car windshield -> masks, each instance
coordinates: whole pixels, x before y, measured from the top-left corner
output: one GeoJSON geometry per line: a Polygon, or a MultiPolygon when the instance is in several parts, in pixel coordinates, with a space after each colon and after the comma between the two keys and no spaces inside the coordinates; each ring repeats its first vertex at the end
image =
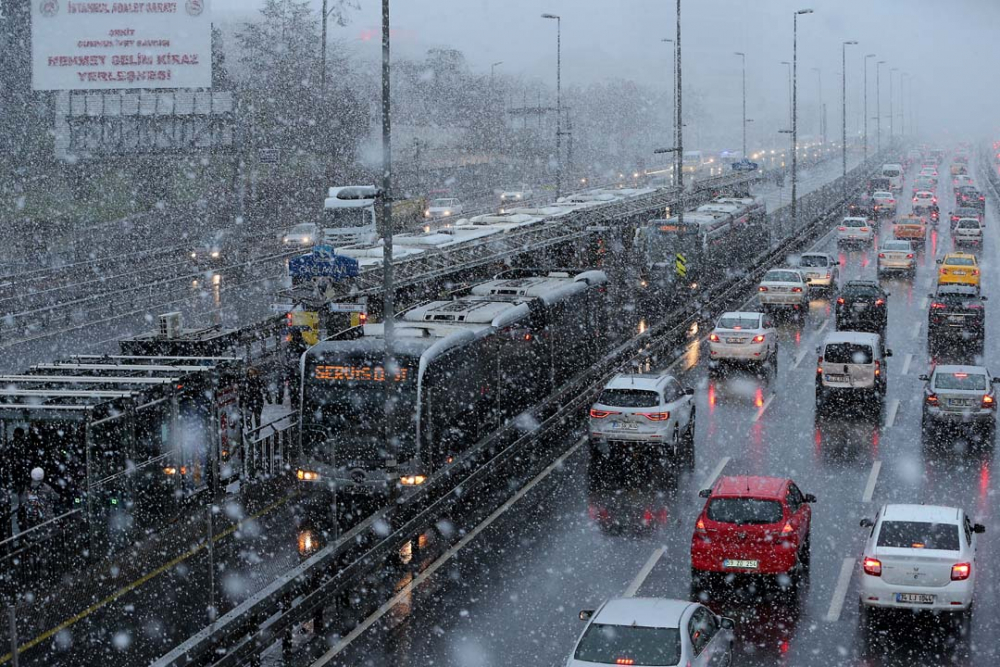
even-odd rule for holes
{"type": "Polygon", "coordinates": [[[986,390],[988,385],[986,375],[978,373],[952,372],[937,372],[934,376],[933,386],[938,389],[951,390],[959,390],[982,391],[986,390]]]}
{"type": "Polygon", "coordinates": [[[764,277],[764,282],[787,282],[796,283],[801,282],[801,277],[797,272],[791,271],[772,270],[767,272],[764,277]]]}
{"type": "Polygon", "coordinates": [[[659,395],[656,391],[636,389],[616,388],[603,390],[598,400],[599,404],[611,407],[633,408],[640,407],[657,407],[660,403],[659,395]]]}
{"type": "Polygon", "coordinates": [[[975,260],[970,257],[949,257],[944,263],[949,265],[960,266],[975,266],[975,260]]]}
{"type": "Polygon", "coordinates": [[[934,549],[958,551],[960,547],[958,526],[954,524],[946,524],[916,521],[884,521],[881,526],[877,542],[878,547],[901,548],[934,549]]]}
{"type": "Polygon", "coordinates": [[[295,234],[310,234],[313,230],[313,225],[309,224],[301,224],[293,227],[290,231],[290,233],[295,234]]]}
{"type": "Polygon", "coordinates": [[[883,244],[882,249],[888,251],[904,251],[909,252],[911,249],[909,242],[903,241],[888,241],[883,244]]]}
{"type": "Polygon", "coordinates": [[[717,328],[722,329],[748,329],[753,330],[759,328],[759,317],[724,316],[718,321],[717,328]]]}
{"type": "Polygon", "coordinates": [[[707,515],[709,519],[716,522],[743,525],[760,525],[778,523],[783,519],[783,512],[781,503],[777,501],[751,498],[716,498],[709,503],[707,515]]]}
{"type": "Polygon", "coordinates": [[[835,364],[871,364],[873,359],[873,351],[871,346],[867,344],[851,343],[831,343],[826,345],[823,356],[824,362],[835,364]]]}
{"type": "Polygon", "coordinates": [[[430,206],[437,208],[444,208],[454,206],[456,201],[455,199],[436,199],[431,201],[430,206]]]}
{"type": "Polygon", "coordinates": [[[670,666],[678,664],[681,657],[681,642],[679,628],[657,628],[632,625],[616,625],[592,623],[580,639],[574,654],[575,660],[604,664],[618,664],[642,666],[670,666]]]}
{"type": "Polygon", "coordinates": [[[803,255],[799,264],[804,267],[827,267],[830,263],[829,259],[825,256],[821,255],[803,255]]]}

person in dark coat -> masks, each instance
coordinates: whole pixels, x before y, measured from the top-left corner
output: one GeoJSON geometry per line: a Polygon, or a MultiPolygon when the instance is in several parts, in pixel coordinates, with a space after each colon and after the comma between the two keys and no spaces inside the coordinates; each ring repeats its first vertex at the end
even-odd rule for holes
{"type": "Polygon", "coordinates": [[[254,367],[250,367],[247,372],[246,378],[243,384],[241,400],[244,410],[248,412],[251,418],[249,421],[253,428],[259,428],[261,424],[261,418],[265,402],[273,402],[263,379],[258,369],[254,367]]]}
{"type": "Polygon", "coordinates": [[[277,403],[283,403],[285,387],[287,383],[293,409],[297,410],[297,403],[299,395],[299,370],[301,357],[309,347],[300,330],[296,328],[291,330],[288,340],[284,349],[284,356],[281,376],[279,377],[277,403]]]}

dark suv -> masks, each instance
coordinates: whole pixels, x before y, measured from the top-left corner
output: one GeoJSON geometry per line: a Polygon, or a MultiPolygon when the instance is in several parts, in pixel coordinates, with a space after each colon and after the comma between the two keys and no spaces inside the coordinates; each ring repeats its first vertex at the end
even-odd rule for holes
{"type": "Polygon", "coordinates": [[[977,287],[966,285],[945,284],[938,287],[936,293],[930,296],[931,300],[928,315],[928,347],[931,354],[947,344],[972,345],[975,353],[982,353],[985,335],[985,304],[986,296],[981,296],[977,287]]]}
{"type": "Polygon", "coordinates": [[[863,194],[851,201],[848,207],[848,217],[864,217],[870,219],[874,218],[874,203],[870,195],[863,194]]]}
{"type": "Polygon", "coordinates": [[[846,282],[836,298],[836,330],[841,331],[856,331],[876,333],[884,337],[887,324],[887,302],[889,294],[876,281],[864,280],[852,280],[846,282]]]}
{"type": "Polygon", "coordinates": [[[978,189],[973,186],[961,186],[955,190],[956,207],[968,207],[975,208],[981,211],[985,210],[985,197],[978,189]]]}

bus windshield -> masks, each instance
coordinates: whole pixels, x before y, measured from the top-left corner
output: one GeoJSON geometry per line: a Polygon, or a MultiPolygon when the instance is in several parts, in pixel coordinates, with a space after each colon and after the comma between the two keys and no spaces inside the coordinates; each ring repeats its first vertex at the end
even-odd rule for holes
{"type": "Polygon", "coordinates": [[[699,251],[701,244],[697,226],[686,224],[682,226],[675,220],[655,221],[645,228],[648,258],[650,262],[656,262],[673,261],[676,254],[693,255],[699,251]]]}
{"type": "Polygon", "coordinates": [[[370,207],[340,207],[336,208],[324,208],[323,226],[330,228],[359,228],[371,225],[374,223],[370,207]]]}

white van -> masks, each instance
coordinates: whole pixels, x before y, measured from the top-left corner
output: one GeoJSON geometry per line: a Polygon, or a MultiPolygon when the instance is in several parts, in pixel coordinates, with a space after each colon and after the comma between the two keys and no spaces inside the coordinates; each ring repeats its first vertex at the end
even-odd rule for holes
{"type": "Polygon", "coordinates": [[[886,349],[882,337],[874,333],[847,331],[838,331],[828,334],[823,344],[817,348],[818,358],[816,380],[816,413],[821,414],[830,399],[860,397],[872,402],[877,412],[881,410],[887,387],[887,374],[886,359],[892,355],[891,350],[886,349]]]}
{"type": "Polygon", "coordinates": [[[903,182],[903,169],[901,164],[894,163],[883,164],[881,171],[881,177],[889,179],[890,185],[890,189],[895,192],[898,192],[902,190],[903,182]]]}

